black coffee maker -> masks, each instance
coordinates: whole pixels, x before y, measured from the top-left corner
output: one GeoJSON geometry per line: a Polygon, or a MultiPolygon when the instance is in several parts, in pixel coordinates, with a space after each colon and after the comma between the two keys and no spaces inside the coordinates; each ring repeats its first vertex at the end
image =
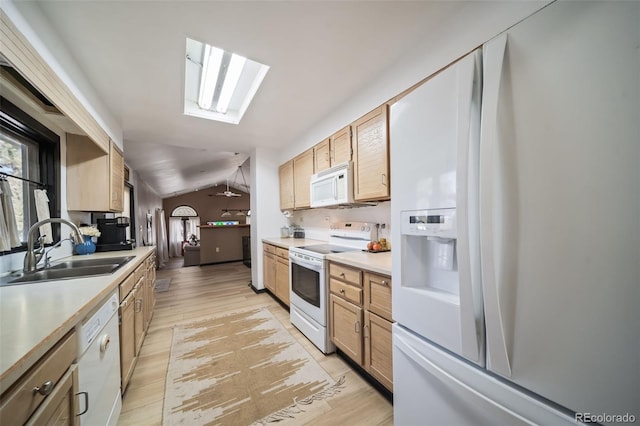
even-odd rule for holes
{"type": "Polygon", "coordinates": [[[97,227],[101,234],[96,245],[96,251],[101,252],[123,250],[132,250],[133,246],[132,242],[126,238],[126,228],[130,225],[128,217],[117,217],[115,218],[97,218],[97,227]]]}

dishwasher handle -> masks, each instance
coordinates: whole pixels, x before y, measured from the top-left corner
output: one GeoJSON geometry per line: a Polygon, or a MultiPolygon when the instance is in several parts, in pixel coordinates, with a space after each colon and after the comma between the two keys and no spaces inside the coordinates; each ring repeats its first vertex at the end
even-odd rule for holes
{"type": "Polygon", "coordinates": [[[88,392],[80,392],[75,394],[78,396],[82,395],[84,398],[84,410],[76,415],[76,416],[80,416],[86,413],[88,413],[87,412],[89,408],[89,396],[88,392]]]}

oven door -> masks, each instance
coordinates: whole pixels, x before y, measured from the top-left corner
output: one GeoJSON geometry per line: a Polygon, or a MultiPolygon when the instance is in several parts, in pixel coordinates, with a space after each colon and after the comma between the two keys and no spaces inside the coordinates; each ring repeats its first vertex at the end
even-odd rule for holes
{"type": "Polygon", "coordinates": [[[301,310],[316,321],[322,326],[326,326],[326,289],[324,269],[324,260],[315,260],[308,261],[291,255],[290,260],[291,303],[301,310]]]}

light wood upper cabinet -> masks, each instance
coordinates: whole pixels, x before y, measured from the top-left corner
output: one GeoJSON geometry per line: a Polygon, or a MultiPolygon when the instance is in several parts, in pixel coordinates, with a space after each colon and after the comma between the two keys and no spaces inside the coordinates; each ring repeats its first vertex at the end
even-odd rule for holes
{"type": "Polygon", "coordinates": [[[124,178],[124,157],[111,140],[109,154],[105,153],[87,137],[82,135],[67,134],[67,209],[74,211],[121,212],[123,208],[124,178]]]}
{"type": "Polygon", "coordinates": [[[124,204],[123,205],[124,189],[124,157],[121,151],[117,148],[112,141],[110,148],[110,175],[109,173],[110,181],[110,211],[122,212],[124,204]]]}
{"type": "Polygon", "coordinates": [[[312,148],[299,155],[293,159],[293,165],[294,177],[293,181],[294,185],[294,209],[310,208],[310,179],[314,172],[314,153],[312,148]]]}
{"type": "Polygon", "coordinates": [[[331,167],[331,161],[330,140],[326,139],[314,146],[314,172],[317,173],[323,170],[327,169],[331,167]]]}
{"type": "Polygon", "coordinates": [[[314,146],[315,166],[315,173],[325,170],[338,164],[346,162],[351,160],[352,153],[351,142],[351,127],[348,126],[335,133],[329,138],[314,146]]]}
{"type": "Polygon", "coordinates": [[[332,166],[349,161],[351,160],[352,156],[351,131],[351,126],[346,126],[346,127],[333,134],[330,138],[330,151],[331,164],[332,166]]]}
{"type": "Polygon", "coordinates": [[[290,160],[279,167],[280,196],[280,210],[290,210],[294,208],[294,177],[293,160],[290,160]]]}
{"type": "Polygon", "coordinates": [[[389,166],[388,109],[386,104],[361,117],[352,124],[353,134],[354,178],[354,199],[360,201],[390,199],[389,166]]]}

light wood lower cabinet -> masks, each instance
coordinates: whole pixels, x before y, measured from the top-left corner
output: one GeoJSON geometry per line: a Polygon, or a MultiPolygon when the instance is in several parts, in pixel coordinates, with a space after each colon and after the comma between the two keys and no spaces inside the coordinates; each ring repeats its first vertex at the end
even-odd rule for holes
{"type": "Polygon", "coordinates": [[[77,355],[77,337],[75,331],[71,331],[64,337],[51,349],[28,371],[0,397],[0,424],[7,426],[30,424],[39,424],[74,425],[78,424],[77,399],[75,395],[78,391],[77,367],[73,362],[77,355]]]}
{"type": "Polygon", "coordinates": [[[124,393],[135,366],[136,360],[136,352],[134,324],[135,298],[134,292],[130,292],[126,298],[121,302],[119,311],[120,319],[120,344],[121,388],[124,393]]]}
{"type": "Polygon", "coordinates": [[[393,390],[392,352],[393,348],[392,343],[392,323],[368,311],[364,311],[364,329],[363,333],[364,341],[364,368],[374,377],[389,390],[393,390]]]}
{"type": "Polygon", "coordinates": [[[343,351],[349,357],[359,364],[363,363],[363,344],[362,337],[363,309],[358,306],[332,294],[330,297],[330,312],[331,322],[330,331],[331,339],[337,347],[343,351]]]}
{"type": "Polygon", "coordinates": [[[47,425],[66,426],[74,426],[79,425],[78,407],[76,394],[78,390],[78,376],[77,365],[73,364],[61,379],[55,389],[33,415],[26,424],[28,426],[47,425]]]}
{"type": "Polygon", "coordinates": [[[155,254],[150,254],[120,285],[120,306],[119,311],[120,337],[121,390],[124,394],[136,364],[145,337],[151,321],[156,301],[155,284],[156,279],[155,260],[155,254]]]}
{"type": "Polygon", "coordinates": [[[145,330],[144,309],[145,305],[144,300],[144,279],[140,279],[132,291],[134,296],[134,343],[137,355],[140,351],[144,338],[145,330]]]}
{"type": "Polygon", "coordinates": [[[382,385],[391,391],[393,390],[392,358],[392,342],[391,281],[390,277],[333,262],[329,262],[330,314],[330,333],[332,342],[346,355],[356,362],[382,385]]]}
{"type": "Polygon", "coordinates": [[[271,244],[263,243],[263,282],[266,289],[283,303],[289,307],[290,301],[289,265],[288,250],[271,244]]]}
{"type": "Polygon", "coordinates": [[[277,297],[284,303],[289,307],[290,301],[289,269],[289,259],[277,256],[276,257],[276,278],[275,282],[276,286],[275,291],[277,297]]]}
{"type": "Polygon", "coordinates": [[[275,294],[276,290],[276,284],[275,280],[276,274],[276,265],[275,254],[268,252],[266,248],[263,251],[263,279],[264,285],[271,293],[275,294]]]}

